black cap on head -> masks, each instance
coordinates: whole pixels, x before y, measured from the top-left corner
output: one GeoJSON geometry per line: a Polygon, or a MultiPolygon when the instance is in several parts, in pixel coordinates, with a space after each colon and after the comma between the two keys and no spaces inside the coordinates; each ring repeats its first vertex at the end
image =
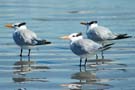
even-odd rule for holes
{"type": "Polygon", "coordinates": [[[96,21],[93,21],[89,22],[89,25],[96,23],[99,23],[96,21]]]}
{"type": "Polygon", "coordinates": [[[23,25],[27,25],[25,24],[27,23],[23,22],[19,24],[18,27],[22,26],[23,25]]]}
{"type": "Polygon", "coordinates": [[[81,32],[76,35],[77,36],[81,36],[82,34],[82,32],[81,32]]]}

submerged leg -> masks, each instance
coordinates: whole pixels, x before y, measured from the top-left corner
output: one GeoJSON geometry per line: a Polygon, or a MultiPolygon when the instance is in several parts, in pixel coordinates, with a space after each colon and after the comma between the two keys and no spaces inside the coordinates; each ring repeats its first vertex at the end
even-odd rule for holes
{"type": "Polygon", "coordinates": [[[20,56],[22,57],[22,55],[23,49],[21,48],[20,56]]]}
{"type": "Polygon", "coordinates": [[[102,54],[104,54],[102,50],[101,53],[102,59],[104,59],[104,55],[102,54]]]}
{"type": "Polygon", "coordinates": [[[96,53],[96,64],[98,64],[98,55],[96,53]]]}
{"type": "Polygon", "coordinates": [[[85,65],[84,63],[85,67],[87,62],[87,57],[85,60],[85,65]]]}
{"type": "Polygon", "coordinates": [[[30,55],[30,53],[31,49],[29,49],[28,54],[29,57],[30,55]]]}
{"type": "Polygon", "coordinates": [[[22,62],[22,57],[20,57],[20,62],[22,62]]]}
{"type": "MultiPolygon", "coordinates": [[[[102,59],[104,59],[104,55],[102,54],[104,54],[102,50],[101,53],[102,59]]],[[[102,43],[102,46],[104,46],[104,43],[102,43]]]]}
{"type": "Polygon", "coordinates": [[[28,56],[28,62],[30,62],[30,56],[28,56]]]}
{"type": "Polygon", "coordinates": [[[28,63],[29,67],[31,67],[30,56],[28,56],[28,63]]]}
{"type": "Polygon", "coordinates": [[[80,58],[80,65],[81,67],[82,59],[82,58],[80,58]]]}

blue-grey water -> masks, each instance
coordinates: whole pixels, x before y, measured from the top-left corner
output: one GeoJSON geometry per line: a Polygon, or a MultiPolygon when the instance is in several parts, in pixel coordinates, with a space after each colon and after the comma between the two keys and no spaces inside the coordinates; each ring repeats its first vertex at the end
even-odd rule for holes
{"type": "Polygon", "coordinates": [[[63,84],[72,84],[74,83],[83,85],[80,90],[135,90],[135,40],[134,36],[135,32],[135,0],[0,0],[0,90],[16,90],[20,88],[25,88],[28,90],[70,90],[69,88],[62,85],[63,84]],[[134,37],[124,40],[114,41],[115,43],[112,48],[104,52],[105,60],[97,60],[99,64],[95,65],[96,61],[94,56],[90,58],[86,68],[82,67],[80,72],[79,61],[79,57],[75,55],[70,51],[69,46],[69,41],[65,41],[58,38],[61,36],[66,35],[75,32],[83,32],[85,37],[85,33],[86,27],[79,24],[82,21],[90,21],[93,20],[98,20],[99,24],[110,28],[113,32],[118,33],[126,33],[134,37]],[[10,23],[15,23],[17,22],[26,22],[29,29],[37,33],[40,38],[46,39],[52,42],[52,45],[42,46],[38,46],[37,48],[33,48],[31,54],[30,58],[27,57],[27,49],[23,53],[23,57],[19,58],[20,48],[14,44],[12,37],[12,33],[14,30],[4,27],[5,24],[10,23]],[[30,62],[27,61],[30,60],[30,62]]]}

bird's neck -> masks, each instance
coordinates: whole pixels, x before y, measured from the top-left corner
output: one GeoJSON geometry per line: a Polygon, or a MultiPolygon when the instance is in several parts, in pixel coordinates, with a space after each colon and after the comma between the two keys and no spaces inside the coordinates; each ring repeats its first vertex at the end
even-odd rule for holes
{"type": "Polygon", "coordinates": [[[92,25],[87,25],[86,32],[86,34],[89,33],[90,30],[92,30],[98,26],[98,24],[90,24],[92,25]]]}
{"type": "Polygon", "coordinates": [[[97,27],[99,25],[96,23],[92,24],[89,26],[89,29],[92,29],[97,27]]]}

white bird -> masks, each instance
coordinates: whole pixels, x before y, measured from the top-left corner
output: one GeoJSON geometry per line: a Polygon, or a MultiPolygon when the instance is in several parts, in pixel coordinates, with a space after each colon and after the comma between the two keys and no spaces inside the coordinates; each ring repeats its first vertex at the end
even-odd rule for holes
{"type": "Polygon", "coordinates": [[[13,33],[13,38],[15,42],[18,46],[20,46],[21,49],[20,56],[22,56],[23,49],[28,49],[29,50],[28,55],[29,56],[30,56],[30,52],[32,47],[34,46],[48,44],[52,43],[46,40],[42,40],[37,37],[36,33],[33,32],[28,29],[27,30],[26,23],[24,22],[21,23],[9,24],[4,25],[9,28],[14,28],[15,30],[13,33]]]}
{"type": "Polygon", "coordinates": [[[108,40],[115,40],[128,38],[132,37],[127,35],[128,34],[115,34],[111,32],[109,28],[103,26],[99,26],[97,21],[93,21],[89,22],[82,22],[80,23],[87,26],[86,34],[88,38],[96,42],[102,42],[108,40]]]}
{"type": "MultiPolygon", "coordinates": [[[[79,24],[86,25],[87,29],[86,32],[87,38],[99,43],[103,43],[101,44],[104,45],[106,41],[115,40],[128,38],[132,37],[127,35],[128,34],[115,34],[112,32],[111,31],[109,28],[103,26],[99,26],[97,21],[93,21],[89,22],[82,22],[79,24]]],[[[103,60],[104,59],[103,52],[102,50],[101,55],[103,60]]],[[[98,58],[97,54],[96,57],[97,58],[98,58]]]]}
{"type": "Polygon", "coordinates": [[[99,51],[105,50],[110,48],[110,45],[113,45],[111,44],[106,45],[102,46],[102,45],[95,42],[89,39],[83,39],[82,33],[75,33],[71,34],[68,36],[64,36],[60,38],[67,40],[66,39],[70,40],[70,48],[74,54],[78,55],[79,57],[80,55],[80,67],[81,65],[83,57],[85,60],[85,64],[83,65],[86,65],[87,59],[88,57],[92,55],[97,53],[99,51]]]}

